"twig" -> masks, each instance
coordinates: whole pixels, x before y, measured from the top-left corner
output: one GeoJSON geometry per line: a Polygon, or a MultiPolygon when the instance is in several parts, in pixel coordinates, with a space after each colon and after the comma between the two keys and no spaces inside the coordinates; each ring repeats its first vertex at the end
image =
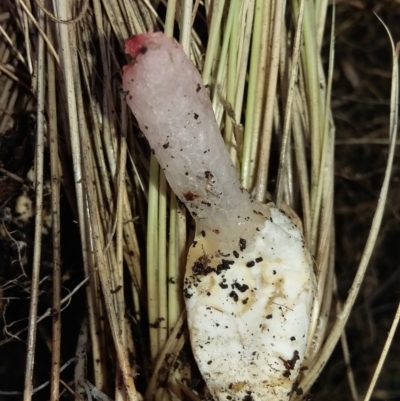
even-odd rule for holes
{"type": "MultiPolygon", "coordinates": [[[[52,327],[52,352],[51,375],[51,382],[50,401],[59,401],[59,394],[60,390],[59,386],[61,353],[61,247],[60,234],[61,230],[60,221],[60,173],[58,153],[58,140],[57,121],[55,75],[55,67],[53,58],[48,51],[47,56],[48,74],[48,90],[47,94],[48,98],[49,138],[51,177],[52,228],[53,248],[53,304],[52,327]]],[[[47,24],[47,31],[51,40],[53,39],[51,30],[49,24],[47,24]]]]}
{"type": "MultiPolygon", "coordinates": [[[[42,217],[43,211],[43,196],[44,178],[43,174],[44,156],[44,146],[45,142],[44,131],[45,119],[44,115],[45,105],[45,78],[46,68],[44,48],[44,36],[38,35],[38,58],[37,62],[38,88],[37,101],[38,99],[37,114],[36,156],[35,175],[36,209],[33,257],[33,261],[31,285],[31,295],[29,313],[26,365],[25,371],[24,390],[23,400],[28,401],[32,399],[33,383],[32,384],[35,355],[37,324],[37,313],[39,293],[39,287],[41,259],[42,231],[43,221],[42,217]]],[[[44,27],[44,16],[40,11],[38,16],[40,27],[44,27]]]]}
{"type": "Polygon", "coordinates": [[[266,198],[266,190],[270,152],[270,148],[272,136],[272,122],[273,110],[275,99],[278,75],[279,59],[279,52],[281,44],[281,39],[283,19],[286,2],[284,0],[275,2],[274,17],[274,23],[271,41],[271,51],[269,68],[268,73],[268,83],[264,113],[265,118],[262,131],[260,148],[259,153],[259,161],[256,180],[255,193],[255,198],[259,201],[264,202],[266,198]]]}
{"type": "Polygon", "coordinates": [[[373,376],[370,383],[368,390],[364,398],[364,401],[369,401],[372,395],[373,391],[375,387],[388,353],[393,340],[399,323],[400,317],[400,304],[399,304],[389,332],[388,336],[381,354],[373,376]]]}

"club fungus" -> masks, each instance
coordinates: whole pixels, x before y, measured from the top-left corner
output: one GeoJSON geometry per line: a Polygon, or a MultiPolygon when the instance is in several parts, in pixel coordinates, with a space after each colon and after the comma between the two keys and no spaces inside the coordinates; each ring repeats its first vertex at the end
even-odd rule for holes
{"type": "Polygon", "coordinates": [[[192,349],[201,374],[215,400],[247,401],[288,400],[294,388],[303,363],[308,337],[315,284],[311,260],[300,231],[289,217],[272,203],[262,204],[254,201],[240,185],[234,168],[219,131],[208,94],[202,82],[200,74],[179,45],[160,32],[137,35],[126,42],[126,51],[134,60],[124,68],[123,87],[128,103],[162,168],[173,191],[186,206],[196,222],[196,236],[189,250],[184,281],[184,291],[192,349]]]}

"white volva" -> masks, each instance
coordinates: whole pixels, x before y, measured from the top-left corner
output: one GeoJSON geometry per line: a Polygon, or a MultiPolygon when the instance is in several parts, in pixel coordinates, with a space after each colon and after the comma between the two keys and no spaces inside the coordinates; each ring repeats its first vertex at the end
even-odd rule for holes
{"type": "Polygon", "coordinates": [[[184,290],[192,349],[201,373],[215,400],[247,401],[288,400],[293,391],[299,392],[296,380],[303,363],[308,337],[315,282],[311,259],[300,232],[291,219],[271,203],[266,205],[255,202],[240,185],[217,125],[208,95],[202,83],[200,74],[179,45],[161,33],[147,33],[128,40],[125,51],[133,57],[132,63],[124,68],[123,88],[126,93],[126,100],[163,169],[174,192],[186,205],[196,222],[196,237],[188,254],[184,290]]]}

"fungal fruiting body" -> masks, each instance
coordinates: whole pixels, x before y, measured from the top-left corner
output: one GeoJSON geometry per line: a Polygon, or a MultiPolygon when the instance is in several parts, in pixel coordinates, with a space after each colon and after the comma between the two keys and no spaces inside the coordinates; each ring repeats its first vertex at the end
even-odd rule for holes
{"type": "Polygon", "coordinates": [[[241,186],[219,131],[208,95],[202,83],[200,74],[179,45],[161,33],[146,33],[126,41],[126,52],[132,56],[133,62],[124,68],[123,88],[126,93],[126,100],[156,156],[174,192],[187,207],[196,222],[196,236],[188,254],[184,286],[184,291],[192,349],[201,374],[215,400],[249,401],[288,400],[292,392],[296,390],[296,381],[303,363],[308,338],[315,283],[311,260],[300,232],[291,219],[271,203],[266,205],[254,201],[241,186]]]}

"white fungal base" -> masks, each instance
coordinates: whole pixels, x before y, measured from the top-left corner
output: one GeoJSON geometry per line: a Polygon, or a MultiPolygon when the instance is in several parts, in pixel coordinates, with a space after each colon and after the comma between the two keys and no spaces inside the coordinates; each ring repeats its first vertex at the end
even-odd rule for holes
{"type": "Polygon", "coordinates": [[[290,219],[269,204],[270,218],[260,227],[255,241],[242,238],[251,245],[240,251],[240,242],[233,248],[209,252],[210,245],[215,241],[199,235],[190,249],[184,287],[193,351],[200,370],[215,400],[288,400],[303,360],[306,347],[313,294],[313,283],[310,278],[311,261],[299,232],[290,219]]]}
{"type": "Polygon", "coordinates": [[[210,102],[199,73],[184,53],[181,47],[161,33],[149,33],[127,40],[126,50],[135,60],[124,68],[123,85],[127,101],[177,196],[184,202],[196,221],[197,235],[189,251],[184,286],[184,291],[192,349],[200,370],[215,400],[248,401],[287,401],[296,389],[296,381],[303,362],[307,343],[315,286],[315,280],[310,256],[299,231],[290,218],[271,204],[265,205],[255,202],[240,185],[217,126],[210,102]]]}

